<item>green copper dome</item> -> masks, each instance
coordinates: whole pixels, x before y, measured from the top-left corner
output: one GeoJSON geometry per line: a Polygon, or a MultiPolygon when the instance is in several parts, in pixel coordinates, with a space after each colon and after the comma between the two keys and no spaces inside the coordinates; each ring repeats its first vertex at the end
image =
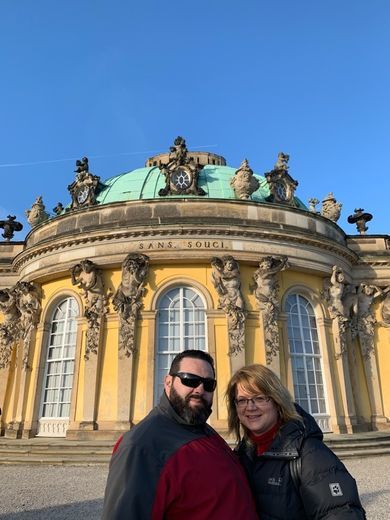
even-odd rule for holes
{"type": "MultiPolygon", "coordinates": [[[[143,200],[152,199],[192,198],[207,199],[239,200],[230,184],[231,179],[235,176],[236,169],[228,166],[212,165],[204,165],[199,174],[198,182],[198,186],[206,192],[204,196],[189,194],[182,195],[178,194],[170,194],[164,197],[159,195],[159,190],[165,186],[165,179],[160,170],[157,166],[139,168],[130,172],[124,173],[110,178],[104,182],[104,186],[97,196],[97,200],[98,204],[103,205],[121,201],[143,200]]],[[[247,200],[257,202],[267,202],[270,193],[267,181],[264,177],[254,174],[260,184],[259,189],[252,194],[247,200]]],[[[298,199],[295,199],[299,208],[306,209],[305,205],[298,199]]]]}

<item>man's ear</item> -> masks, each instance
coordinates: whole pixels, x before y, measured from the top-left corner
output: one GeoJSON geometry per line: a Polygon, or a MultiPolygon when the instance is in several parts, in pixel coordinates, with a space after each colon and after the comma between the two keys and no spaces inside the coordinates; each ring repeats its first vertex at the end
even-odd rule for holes
{"type": "Polygon", "coordinates": [[[164,383],[164,389],[167,395],[169,396],[170,390],[172,386],[173,382],[173,376],[172,376],[168,374],[168,375],[165,376],[164,383]]]}

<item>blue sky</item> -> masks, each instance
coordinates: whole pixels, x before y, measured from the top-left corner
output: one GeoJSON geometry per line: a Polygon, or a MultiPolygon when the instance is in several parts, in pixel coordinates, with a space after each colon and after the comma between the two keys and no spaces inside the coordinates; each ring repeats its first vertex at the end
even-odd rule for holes
{"type": "Polygon", "coordinates": [[[272,168],[279,150],[290,154],[290,174],[300,182],[296,194],[306,203],[312,195],[321,200],[331,190],[344,207],[338,224],[349,234],[356,234],[355,226],[347,225],[346,218],[358,206],[374,214],[374,220],[369,225],[369,233],[388,234],[390,179],[387,152],[389,148],[390,94],[390,2],[386,0],[252,0],[144,1],[106,0],[3,0],[0,5],[0,173],[1,177],[0,218],[14,213],[26,228],[14,238],[20,240],[29,229],[23,213],[40,194],[50,212],[57,202],[69,203],[67,187],[74,179],[74,161],[86,154],[90,159],[90,170],[103,179],[142,166],[149,155],[167,150],[177,135],[185,136],[189,149],[202,149],[223,155],[230,166],[237,167],[245,157],[256,172],[262,174],[272,168]]]}

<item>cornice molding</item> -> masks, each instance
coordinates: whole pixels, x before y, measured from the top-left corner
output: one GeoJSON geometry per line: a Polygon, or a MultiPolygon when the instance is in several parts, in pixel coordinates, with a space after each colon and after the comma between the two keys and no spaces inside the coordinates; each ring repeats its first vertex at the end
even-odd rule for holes
{"type": "Polygon", "coordinates": [[[96,235],[86,234],[78,238],[62,237],[32,247],[20,253],[15,259],[13,265],[13,272],[18,271],[30,262],[53,252],[69,250],[75,246],[88,245],[104,242],[110,243],[119,242],[129,239],[149,239],[153,240],[159,237],[165,237],[182,239],[184,237],[214,237],[241,240],[245,238],[257,241],[262,240],[281,241],[286,245],[301,244],[313,248],[328,251],[342,257],[351,264],[359,263],[358,255],[344,246],[325,237],[317,236],[309,233],[305,233],[300,229],[266,230],[262,229],[256,230],[241,229],[237,227],[228,229],[224,228],[181,227],[165,226],[157,229],[142,229],[108,233],[101,233],[96,235]]]}

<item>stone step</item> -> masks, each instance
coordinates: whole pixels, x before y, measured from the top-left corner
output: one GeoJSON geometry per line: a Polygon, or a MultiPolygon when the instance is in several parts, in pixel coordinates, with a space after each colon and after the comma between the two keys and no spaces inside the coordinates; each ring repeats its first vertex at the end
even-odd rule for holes
{"type": "MultiPolygon", "coordinates": [[[[43,455],[35,454],[8,454],[8,456],[0,456],[0,465],[45,465],[108,465],[111,454],[89,454],[77,453],[67,453],[66,455],[59,453],[52,453],[43,455]]],[[[365,452],[350,450],[341,450],[336,453],[341,460],[356,458],[364,458],[376,456],[390,455],[390,448],[380,449],[371,448],[364,451],[365,452]]]]}
{"type": "Polygon", "coordinates": [[[47,457],[53,456],[72,457],[77,456],[92,457],[97,456],[110,457],[113,449],[107,450],[72,450],[50,449],[46,450],[32,449],[14,449],[4,450],[0,449],[0,459],[4,457],[17,456],[23,456],[30,457],[28,456],[47,457]]]}
{"type": "Polygon", "coordinates": [[[379,440],[375,442],[364,441],[346,442],[339,442],[341,443],[333,442],[332,443],[325,441],[326,445],[333,450],[342,449],[346,447],[349,449],[364,450],[372,446],[379,447],[390,447],[390,439],[388,440],[379,440]]]}
{"type": "Polygon", "coordinates": [[[1,457],[0,461],[0,465],[76,465],[108,465],[111,456],[103,456],[87,457],[78,455],[77,457],[45,456],[46,457],[32,456],[13,456],[6,457],[1,457]]]}
{"type": "MultiPolygon", "coordinates": [[[[73,441],[62,439],[45,438],[23,439],[14,440],[0,437],[0,464],[40,464],[57,465],[68,464],[79,465],[108,464],[110,460],[114,441],[73,441]]],[[[369,457],[390,454],[390,435],[379,432],[367,432],[362,434],[346,435],[325,435],[325,442],[341,459],[369,457]]],[[[234,442],[229,439],[229,443],[233,448],[234,442]]]]}
{"type": "Polygon", "coordinates": [[[367,449],[363,451],[350,449],[345,449],[333,450],[336,455],[342,460],[354,458],[364,458],[376,456],[390,455],[390,445],[389,447],[377,449],[372,447],[367,449]]]}

